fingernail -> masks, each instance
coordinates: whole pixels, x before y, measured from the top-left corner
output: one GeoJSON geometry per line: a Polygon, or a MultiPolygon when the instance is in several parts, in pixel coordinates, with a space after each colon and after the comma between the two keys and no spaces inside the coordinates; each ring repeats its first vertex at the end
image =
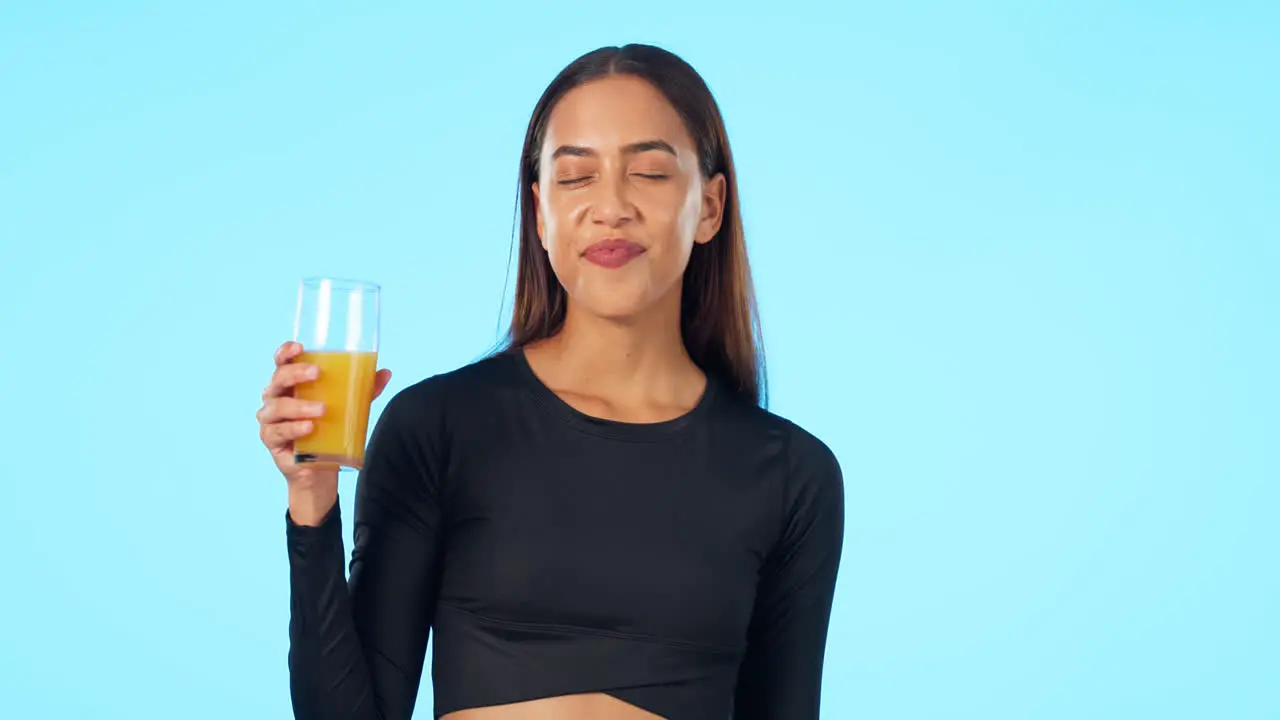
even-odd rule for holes
{"type": "Polygon", "coordinates": [[[319,376],[319,368],[316,366],[309,366],[306,372],[306,376],[313,379],[319,376]]]}
{"type": "Polygon", "coordinates": [[[317,416],[323,414],[325,407],[323,403],[316,402],[312,403],[308,406],[308,411],[317,416]]]}

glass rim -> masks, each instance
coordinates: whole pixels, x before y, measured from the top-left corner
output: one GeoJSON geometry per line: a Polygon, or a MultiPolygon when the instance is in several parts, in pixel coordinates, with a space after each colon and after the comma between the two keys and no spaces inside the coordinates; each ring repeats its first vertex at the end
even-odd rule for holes
{"type": "Polygon", "coordinates": [[[334,287],[342,289],[350,289],[365,288],[380,291],[381,288],[379,284],[375,282],[352,278],[332,276],[308,276],[301,279],[300,284],[304,286],[311,286],[318,285],[327,281],[334,287]]]}

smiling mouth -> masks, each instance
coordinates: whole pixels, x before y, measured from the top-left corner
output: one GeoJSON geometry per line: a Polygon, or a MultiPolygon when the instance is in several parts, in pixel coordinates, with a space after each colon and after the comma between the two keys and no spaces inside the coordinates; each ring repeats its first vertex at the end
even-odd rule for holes
{"type": "Polygon", "coordinates": [[[620,238],[611,238],[594,243],[583,252],[582,257],[593,264],[610,269],[617,269],[627,264],[645,252],[645,248],[631,241],[620,238]]]}

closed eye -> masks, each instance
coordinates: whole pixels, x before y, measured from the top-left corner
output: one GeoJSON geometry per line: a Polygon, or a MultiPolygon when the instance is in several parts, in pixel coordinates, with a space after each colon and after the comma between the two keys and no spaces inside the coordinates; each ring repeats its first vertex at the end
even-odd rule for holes
{"type": "MultiPolygon", "coordinates": [[[[564,178],[556,181],[559,186],[569,187],[581,184],[591,179],[591,176],[579,176],[581,177],[564,178]]],[[[633,176],[656,181],[666,180],[670,178],[670,175],[658,173],[633,173],[633,176]]]]}

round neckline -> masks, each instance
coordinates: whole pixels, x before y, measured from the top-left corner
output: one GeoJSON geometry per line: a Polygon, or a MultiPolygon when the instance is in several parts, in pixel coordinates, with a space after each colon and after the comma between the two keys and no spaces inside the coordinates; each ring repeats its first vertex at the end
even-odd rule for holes
{"type": "Polygon", "coordinates": [[[663,440],[686,428],[707,412],[717,394],[717,384],[711,373],[705,373],[706,383],[703,392],[695,406],[683,414],[670,419],[648,423],[629,422],[602,418],[585,413],[569,404],[544,383],[532,369],[523,348],[508,350],[524,384],[539,405],[571,426],[584,432],[613,439],[637,442],[649,442],[663,440]]]}

